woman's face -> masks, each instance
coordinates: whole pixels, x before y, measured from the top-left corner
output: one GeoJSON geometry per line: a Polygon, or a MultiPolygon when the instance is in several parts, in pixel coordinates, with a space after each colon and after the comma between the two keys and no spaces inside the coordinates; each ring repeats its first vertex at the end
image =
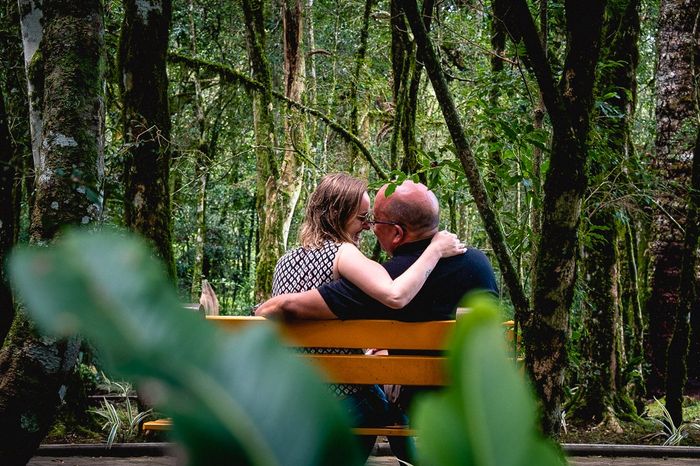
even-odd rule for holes
{"type": "Polygon", "coordinates": [[[345,229],[349,234],[355,244],[359,246],[360,235],[363,230],[369,230],[369,225],[365,222],[369,213],[370,203],[369,193],[365,192],[360,203],[358,211],[350,218],[346,224],[345,229]]]}

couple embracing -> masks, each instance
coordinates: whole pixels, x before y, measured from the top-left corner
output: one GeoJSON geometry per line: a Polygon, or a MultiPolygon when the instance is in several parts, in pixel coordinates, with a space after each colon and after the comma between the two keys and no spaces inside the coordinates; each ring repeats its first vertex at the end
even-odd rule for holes
{"type": "MultiPolygon", "coordinates": [[[[439,230],[439,204],[434,194],[424,185],[407,180],[388,195],[386,184],[378,191],[372,211],[366,183],[343,172],[325,176],[309,200],[300,234],[301,246],[288,252],[278,261],[273,280],[273,297],[255,309],[257,315],[273,318],[329,319],[390,319],[407,321],[454,320],[457,304],[466,293],[478,290],[497,294],[497,287],[492,267],[484,254],[476,248],[465,248],[453,233],[439,230]],[[372,230],[382,248],[391,258],[381,265],[364,256],[358,248],[360,234],[367,229],[372,230]]],[[[376,426],[405,422],[405,410],[413,392],[405,387],[391,405],[379,386],[335,384],[330,387],[345,405],[355,425],[376,426]]],[[[410,459],[412,447],[396,439],[390,439],[394,454],[403,459],[410,459]]],[[[363,439],[367,455],[374,442],[374,438],[363,439]]],[[[317,349],[318,353],[349,350],[317,349]]]]}

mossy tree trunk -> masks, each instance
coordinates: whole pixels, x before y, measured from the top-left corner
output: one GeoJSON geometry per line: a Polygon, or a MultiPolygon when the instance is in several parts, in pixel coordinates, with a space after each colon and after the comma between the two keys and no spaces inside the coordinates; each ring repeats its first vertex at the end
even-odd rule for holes
{"type": "MultiPolygon", "coordinates": [[[[363,15],[362,28],[360,32],[359,43],[355,56],[355,65],[353,77],[350,83],[349,98],[350,112],[348,126],[348,130],[352,133],[359,136],[360,132],[360,117],[361,111],[360,107],[359,86],[366,60],[367,50],[369,35],[370,17],[372,10],[376,4],[376,0],[365,0],[365,3],[363,15]]],[[[353,144],[349,148],[349,166],[353,168],[360,151],[353,144]]]]}
{"type": "Polygon", "coordinates": [[[280,177],[280,168],[276,159],[276,134],[274,118],[272,112],[272,74],[266,51],[264,0],[242,0],[242,4],[246,23],[247,43],[253,78],[265,87],[252,95],[256,154],[256,209],[258,217],[257,257],[255,295],[256,300],[263,301],[270,295],[272,288],[272,278],[276,262],[284,250],[282,239],[282,224],[277,216],[268,216],[268,211],[275,200],[269,199],[274,191],[275,183],[280,177]]]}
{"type": "Polygon", "coordinates": [[[124,171],[124,210],[126,226],[150,241],[172,279],[176,279],[172,240],[170,185],[169,181],[171,160],[170,137],[171,124],[168,100],[168,79],[166,71],[166,61],[171,13],[171,0],[152,0],[145,2],[134,0],[125,0],[124,5],[124,14],[119,47],[119,64],[122,107],[122,122],[126,149],[124,171]]]}
{"type": "Polygon", "coordinates": [[[698,128],[693,160],[690,191],[687,209],[687,218],[684,236],[684,251],[681,267],[680,290],[680,298],[676,316],[676,323],[667,354],[666,397],[665,405],[672,418],[674,425],[679,426],[683,423],[683,395],[688,373],[687,361],[690,345],[690,322],[696,304],[696,270],[698,239],[700,232],[700,128],[698,128]]]}
{"type": "Polygon", "coordinates": [[[533,283],[533,310],[523,322],[526,365],[534,383],[542,408],[542,427],[545,433],[556,434],[560,428],[565,376],[568,363],[566,343],[568,338],[569,311],[572,303],[577,264],[578,232],[583,197],[587,184],[586,165],[595,73],[600,47],[603,18],[606,1],[600,0],[587,2],[565,1],[565,25],[567,36],[567,48],[561,80],[556,85],[550,62],[543,48],[537,28],[525,0],[510,0],[508,13],[504,19],[509,31],[518,31],[527,51],[530,65],[538,83],[553,129],[549,170],[545,181],[542,220],[542,232],[537,249],[535,279],[533,283]]]}
{"type": "MultiPolygon", "coordinates": [[[[276,188],[277,192],[275,196],[276,202],[271,206],[274,213],[281,217],[283,246],[286,250],[291,225],[303,185],[304,161],[309,155],[309,145],[306,132],[306,117],[294,107],[287,107],[284,121],[284,154],[281,166],[281,177],[278,181],[276,188]]],[[[304,6],[302,0],[285,0],[282,5],[283,25],[284,77],[285,95],[290,101],[301,102],[305,87],[305,59],[303,42],[304,20],[304,6]]]]}
{"type": "MultiPolygon", "coordinates": [[[[42,6],[41,43],[38,50],[42,62],[33,67],[35,78],[40,79],[43,91],[41,99],[43,122],[37,150],[39,161],[35,203],[30,226],[31,242],[41,245],[50,243],[62,227],[69,225],[91,225],[97,220],[101,208],[98,197],[103,161],[103,100],[102,96],[103,74],[103,3],[95,0],[65,0],[48,2],[42,6]]],[[[67,375],[74,369],[80,344],[77,339],[57,341],[39,334],[21,310],[17,315],[0,357],[0,456],[7,466],[26,464],[51,426],[57,407],[66,391],[78,388],[66,386],[67,375]]]]}
{"type": "Polygon", "coordinates": [[[663,389],[666,370],[666,355],[675,323],[676,310],[680,303],[679,289],[683,251],[686,191],[690,180],[691,166],[698,122],[698,115],[693,64],[698,45],[693,33],[696,26],[700,0],[662,0],[660,4],[657,50],[658,61],[656,79],[656,155],[652,162],[652,167],[662,182],[656,197],[659,208],[654,211],[650,244],[651,268],[651,292],[645,306],[648,318],[647,361],[652,366],[646,382],[649,393],[659,396],[663,389]]]}
{"type": "MultiPolygon", "coordinates": [[[[406,173],[415,173],[419,170],[418,151],[415,132],[415,124],[418,101],[418,94],[423,68],[422,62],[418,59],[416,45],[408,33],[408,26],[399,4],[398,0],[391,0],[391,24],[392,42],[391,51],[393,82],[394,119],[391,146],[391,156],[390,165],[391,169],[399,168],[406,173]],[[404,153],[399,165],[399,148],[404,153]]],[[[430,0],[423,1],[421,16],[426,30],[430,31],[434,2],[430,0]]],[[[425,175],[421,174],[422,181],[425,182],[425,175]]]]}
{"type": "MultiPolygon", "coordinates": [[[[616,224],[616,207],[611,198],[615,194],[602,189],[611,197],[601,199],[594,196],[590,208],[594,212],[589,216],[590,230],[595,235],[584,248],[583,260],[584,282],[589,295],[584,305],[585,338],[582,352],[586,369],[580,372],[582,379],[581,403],[576,410],[576,416],[591,422],[600,422],[616,408],[617,414],[626,414],[619,409],[623,404],[616,404],[616,399],[624,394],[620,385],[620,372],[624,363],[624,341],[619,337],[622,317],[619,285],[618,228],[616,224]]],[[[614,94],[605,101],[616,114],[600,120],[607,144],[603,153],[604,157],[591,164],[590,175],[597,185],[608,183],[612,186],[618,173],[615,166],[631,156],[633,149],[630,139],[630,122],[633,117],[636,98],[636,70],[639,59],[638,42],[640,28],[639,15],[639,0],[630,0],[623,2],[611,2],[607,9],[606,22],[603,34],[604,40],[601,61],[614,61],[620,64],[601,76],[597,87],[599,95],[614,94]]]]}

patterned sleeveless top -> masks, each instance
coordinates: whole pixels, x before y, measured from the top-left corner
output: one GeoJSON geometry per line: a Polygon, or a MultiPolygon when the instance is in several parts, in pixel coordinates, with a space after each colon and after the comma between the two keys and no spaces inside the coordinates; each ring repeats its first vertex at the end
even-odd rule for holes
{"type": "MultiPolygon", "coordinates": [[[[302,292],[314,289],[333,280],[333,264],[341,244],[329,241],[325,241],[322,247],[315,249],[307,249],[299,247],[289,251],[279,259],[276,265],[273,277],[273,296],[281,294],[302,292]]],[[[340,384],[329,384],[330,390],[337,396],[341,398],[355,393],[362,389],[362,385],[340,384]]],[[[306,348],[304,352],[315,354],[362,354],[361,350],[330,348],[306,348]]]]}

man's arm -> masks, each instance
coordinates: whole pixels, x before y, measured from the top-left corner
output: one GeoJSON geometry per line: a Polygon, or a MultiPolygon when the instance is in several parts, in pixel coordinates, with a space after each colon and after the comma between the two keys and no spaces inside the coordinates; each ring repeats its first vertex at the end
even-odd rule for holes
{"type": "Polygon", "coordinates": [[[256,316],[261,316],[272,319],[337,319],[337,317],[329,308],[324,300],[316,289],[304,292],[278,295],[268,300],[259,306],[255,312],[256,316]]]}

